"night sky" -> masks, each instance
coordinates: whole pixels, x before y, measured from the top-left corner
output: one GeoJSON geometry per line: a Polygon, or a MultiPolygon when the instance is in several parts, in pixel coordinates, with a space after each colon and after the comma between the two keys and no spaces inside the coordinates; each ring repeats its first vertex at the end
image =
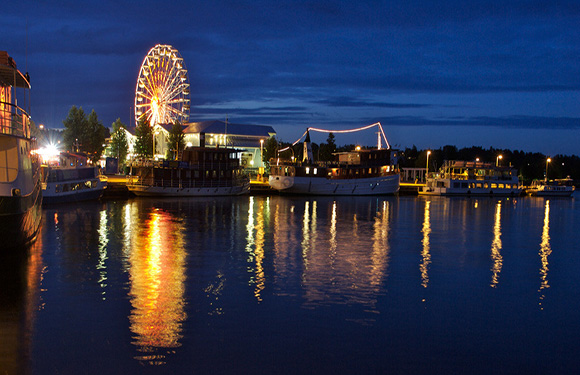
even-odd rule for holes
{"type": "MultiPolygon", "coordinates": [[[[381,121],[390,143],[397,147],[439,148],[445,145],[494,147],[554,154],[580,154],[580,1],[457,1],[285,1],[54,1],[8,1],[0,13],[0,50],[6,50],[15,59],[20,70],[31,74],[33,120],[48,127],[61,127],[72,105],[81,106],[88,113],[94,108],[105,127],[119,118],[126,124],[132,123],[135,86],[142,60],[154,44],[169,44],[178,49],[185,61],[191,85],[191,121],[226,120],[234,123],[272,125],[282,140],[293,142],[310,126],[341,130],[381,121]]],[[[337,144],[355,143],[372,144],[377,137],[371,132],[337,136],[337,144]]],[[[327,135],[313,135],[313,142],[324,142],[327,135]]]]}

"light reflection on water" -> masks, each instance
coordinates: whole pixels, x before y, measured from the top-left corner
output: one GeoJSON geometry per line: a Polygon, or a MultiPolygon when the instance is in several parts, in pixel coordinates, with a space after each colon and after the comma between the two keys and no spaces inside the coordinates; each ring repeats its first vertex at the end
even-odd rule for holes
{"type": "Polygon", "coordinates": [[[498,201],[496,205],[495,210],[493,230],[493,241],[491,247],[491,257],[493,261],[491,282],[490,287],[496,287],[498,283],[499,275],[501,271],[503,262],[503,258],[501,254],[502,247],[501,234],[501,207],[502,201],[498,201]]]}
{"type": "Polygon", "coordinates": [[[165,356],[158,348],[175,348],[181,346],[180,340],[182,336],[182,325],[187,316],[185,309],[185,259],[186,255],[185,244],[183,237],[183,224],[174,218],[172,214],[159,209],[150,212],[144,221],[133,234],[129,258],[128,270],[130,277],[130,286],[129,295],[133,308],[129,317],[131,331],[135,334],[133,344],[137,346],[139,351],[143,353],[135,358],[156,365],[165,363],[165,356]]]}
{"type": "MultiPolygon", "coordinates": [[[[543,290],[550,287],[548,280],[548,258],[552,251],[550,243],[550,237],[549,233],[550,227],[550,200],[546,200],[545,204],[543,226],[542,231],[540,249],[539,253],[541,262],[540,275],[540,279],[541,279],[539,291],[541,293],[540,300],[543,300],[545,296],[543,290]]],[[[541,301],[540,304],[541,307],[541,301]]]]}
{"type": "MultiPolygon", "coordinates": [[[[478,362],[473,348],[498,361],[497,352],[512,352],[515,342],[522,342],[519,355],[547,350],[547,355],[558,356],[546,343],[571,343],[580,332],[571,326],[574,319],[568,312],[579,304],[569,297],[578,287],[575,226],[580,216],[575,200],[532,199],[451,199],[403,197],[373,198],[295,198],[260,196],[203,200],[134,200],[46,209],[43,233],[27,267],[25,327],[17,333],[32,331],[27,340],[11,339],[1,349],[16,352],[28,346],[34,369],[63,369],[72,337],[83,336],[79,351],[116,354],[110,364],[91,357],[97,374],[123,368],[128,373],[144,368],[196,369],[208,355],[215,364],[223,357],[246,363],[247,369],[273,372],[278,366],[267,358],[283,358],[274,347],[294,348],[296,372],[304,371],[314,359],[326,358],[329,370],[342,369],[328,354],[368,353],[364,360],[373,369],[401,369],[413,362],[413,372],[426,373],[434,362],[447,373],[490,370],[489,361],[478,362]],[[54,340],[54,322],[69,310],[93,312],[91,324],[105,331],[100,337],[87,326],[82,317],[68,312],[71,326],[59,325],[61,339],[54,340]],[[456,353],[451,364],[443,359],[447,353],[436,348],[447,348],[456,353]],[[42,349],[51,347],[51,355],[42,355],[42,349]],[[380,354],[391,353],[389,361],[380,354]]],[[[514,369],[527,362],[514,354],[514,369]]],[[[571,344],[566,359],[580,353],[571,344]]],[[[212,369],[210,364],[196,372],[203,373],[212,369]]],[[[82,362],[74,372],[84,373],[82,362]]]]}

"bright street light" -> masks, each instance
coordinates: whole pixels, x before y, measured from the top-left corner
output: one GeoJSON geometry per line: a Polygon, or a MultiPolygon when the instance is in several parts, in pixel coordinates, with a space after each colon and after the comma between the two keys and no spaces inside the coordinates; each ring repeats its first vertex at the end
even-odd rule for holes
{"type": "Polygon", "coordinates": [[[429,150],[427,151],[426,166],[426,170],[425,179],[426,179],[428,175],[429,163],[429,157],[431,153],[431,151],[429,150]]]}
{"type": "Polygon", "coordinates": [[[503,157],[502,155],[498,155],[496,159],[496,167],[499,166],[499,160],[503,158],[503,157]]]}
{"type": "Polygon", "coordinates": [[[546,161],[546,165],[545,180],[547,183],[548,179],[548,165],[551,161],[551,158],[547,158],[546,161]]]}

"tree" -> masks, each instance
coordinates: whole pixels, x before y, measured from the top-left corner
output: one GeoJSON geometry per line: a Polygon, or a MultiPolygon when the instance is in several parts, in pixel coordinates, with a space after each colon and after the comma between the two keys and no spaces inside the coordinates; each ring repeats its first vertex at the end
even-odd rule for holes
{"type": "Polygon", "coordinates": [[[335,137],[334,135],[331,131],[328,136],[327,141],[325,144],[321,144],[320,147],[320,160],[325,161],[330,161],[334,159],[333,153],[336,152],[336,148],[335,137]]]}
{"type": "Polygon", "coordinates": [[[278,143],[277,139],[273,136],[269,138],[264,142],[264,143],[262,151],[262,160],[268,169],[270,167],[269,163],[271,159],[275,159],[277,157],[278,143]]]}
{"type": "Polygon", "coordinates": [[[96,113],[93,109],[87,119],[82,107],[72,106],[67,117],[63,122],[65,128],[63,136],[66,148],[75,151],[79,151],[87,153],[91,161],[95,163],[99,160],[104,148],[104,142],[108,135],[108,129],[103,126],[99,121],[96,113]]]}
{"type": "Polygon", "coordinates": [[[168,153],[168,158],[171,159],[177,160],[179,153],[179,151],[185,149],[185,135],[183,130],[183,126],[177,121],[176,121],[170,130],[168,140],[168,144],[169,148],[168,153]]]}
{"type": "Polygon", "coordinates": [[[111,143],[111,148],[112,154],[118,158],[119,167],[124,164],[127,156],[128,148],[128,143],[126,135],[126,125],[122,123],[119,118],[112,124],[113,132],[111,143]]]}
{"type": "Polygon", "coordinates": [[[67,150],[77,151],[77,148],[84,142],[82,141],[85,137],[85,133],[87,126],[87,119],[82,107],[77,108],[74,104],[69,111],[67,118],[63,122],[65,129],[63,135],[64,141],[64,145],[67,150]]]}
{"type": "Polygon", "coordinates": [[[87,152],[93,163],[97,163],[101,156],[105,147],[105,140],[110,135],[108,130],[98,119],[96,112],[92,110],[87,119],[87,127],[85,135],[83,151],[87,152]]]}
{"type": "Polygon", "coordinates": [[[145,117],[141,117],[138,122],[136,126],[135,133],[135,153],[140,156],[151,157],[153,154],[153,130],[148,121],[145,117]]]}

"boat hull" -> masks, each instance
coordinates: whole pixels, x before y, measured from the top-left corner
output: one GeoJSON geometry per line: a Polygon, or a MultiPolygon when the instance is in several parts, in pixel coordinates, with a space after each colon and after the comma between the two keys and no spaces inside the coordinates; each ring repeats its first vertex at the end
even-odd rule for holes
{"type": "Polygon", "coordinates": [[[95,200],[100,199],[104,192],[104,186],[99,187],[94,189],[77,192],[68,192],[49,194],[44,194],[43,199],[43,204],[47,205],[54,204],[77,202],[89,200],[95,200]]]}
{"type": "Polygon", "coordinates": [[[42,199],[40,178],[33,191],[28,196],[14,197],[0,197],[0,237],[2,241],[1,249],[7,250],[26,246],[34,241],[40,228],[42,205],[42,199]]]}
{"type": "Polygon", "coordinates": [[[532,190],[527,190],[527,193],[532,196],[545,197],[571,197],[574,192],[575,191],[571,189],[567,190],[540,190],[530,189],[532,190]]]}
{"type": "Polygon", "coordinates": [[[238,186],[214,187],[199,187],[189,188],[167,187],[140,185],[127,185],[128,190],[137,196],[147,196],[170,197],[185,197],[218,196],[228,196],[241,195],[249,193],[250,187],[249,182],[238,186]]]}
{"type": "Polygon", "coordinates": [[[441,188],[427,188],[423,187],[419,192],[419,195],[434,196],[518,196],[522,194],[522,189],[513,189],[515,188],[507,189],[463,189],[441,188]]]}
{"type": "Polygon", "coordinates": [[[286,194],[313,195],[359,196],[370,195],[392,195],[398,193],[400,179],[398,174],[384,176],[367,178],[351,179],[330,179],[323,177],[307,177],[285,176],[273,175],[269,177],[269,183],[272,188],[286,194]]]}

